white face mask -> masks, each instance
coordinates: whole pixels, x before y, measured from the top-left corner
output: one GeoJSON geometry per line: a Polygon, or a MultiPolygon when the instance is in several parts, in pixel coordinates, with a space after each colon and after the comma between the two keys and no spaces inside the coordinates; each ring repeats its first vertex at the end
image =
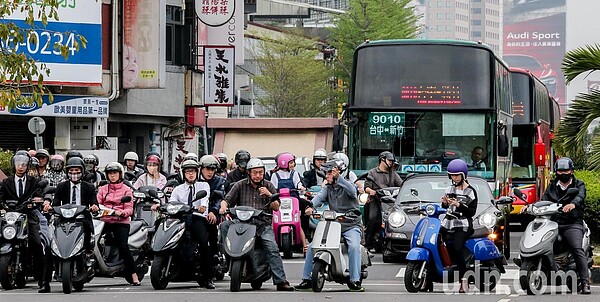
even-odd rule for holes
{"type": "Polygon", "coordinates": [[[158,169],[158,167],[154,166],[148,166],[147,169],[148,173],[154,175],[155,175],[158,169]]]}

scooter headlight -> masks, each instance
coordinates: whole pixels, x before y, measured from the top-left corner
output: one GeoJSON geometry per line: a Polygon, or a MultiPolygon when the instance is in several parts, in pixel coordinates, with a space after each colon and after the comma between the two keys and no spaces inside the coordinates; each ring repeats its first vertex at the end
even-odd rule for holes
{"type": "Polygon", "coordinates": [[[242,211],[238,210],[237,212],[236,210],[236,214],[239,220],[244,221],[248,221],[252,216],[254,212],[255,211],[242,211]]]}
{"type": "Polygon", "coordinates": [[[428,216],[434,215],[436,211],[436,209],[434,205],[430,204],[425,207],[425,211],[428,216]]]}
{"type": "Polygon", "coordinates": [[[389,224],[391,227],[398,228],[402,226],[406,223],[406,215],[400,211],[394,211],[389,215],[388,220],[389,224]]]}
{"type": "Polygon", "coordinates": [[[492,228],[496,225],[497,219],[497,217],[491,213],[488,213],[490,212],[482,214],[479,218],[479,224],[488,228],[492,228]]]}
{"type": "Polygon", "coordinates": [[[326,210],[324,211],[323,211],[322,215],[325,220],[335,220],[336,216],[336,215],[335,211],[330,210],[326,210]]]}
{"type": "Polygon", "coordinates": [[[292,201],[293,200],[285,198],[287,199],[280,199],[280,209],[291,209],[292,207],[292,201]]]}
{"type": "Polygon", "coordinates": [[[146,197],[145,193],[138,191],[134,191],[133,194],[134,197],[137,198],[144,198],[146,197]]]}
{"type": "Polygon", "coordinates": [[[185,204],[168,204],[167,207],[167,213],[171,215],[173,215],[177,213],[184,205],[185,204]]]}
{"type": "Polygon", "coordinates": [[[65,208],[61,208],[61,216],[68,219],[73,218],[76,212],[76,208],[68,208],[70,209],[65,208]]]}
{"type": "Polygon", "coordinates": [[[5,219],[6,223],[10,225],[15,224],[18,219],[20,215],[19,213],[13,212],[9,212],[5,214],[5,219]]]}
{"type": "Polygon", "coordinates": [[[532,211],[534,215],[536,215],[540,214],[544,212],[548,209],[548,206],[542,206],[538,207],[534,206],[533,207],[532,211]]]}
{"type": "Polygon", "coordinates": [[[6,240],[11,240],[15,237],[17,232],[15,227],[12,225],[9,225],[5,226],[2,232],[3,236],[6,240]]]}

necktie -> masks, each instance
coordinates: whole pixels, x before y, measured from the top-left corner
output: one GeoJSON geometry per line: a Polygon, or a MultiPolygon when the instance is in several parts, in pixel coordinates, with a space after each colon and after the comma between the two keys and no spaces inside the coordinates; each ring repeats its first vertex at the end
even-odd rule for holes
{"type": "Polygon", "coordinates": [[[189,186],[188,203],[189,206],[192,206],[193,194],[193,186],[189,186]]]}
{"type": "Polygon", "coordinates": [[[77,199],[76,196],[77,192],[77,188],[78,187],[74,186],[73,185],[72,194],[71,204],[76,204],[77,202],[76,203],[77,199]]]}
{"type": "Polygon", "coordinates": [[[23,180],[21,179],[19,179],[18,190],[19,190],[18,194],[19,194],[18,198],[19,197],[23,196],[24,192],[23,184],[23,180]]]}

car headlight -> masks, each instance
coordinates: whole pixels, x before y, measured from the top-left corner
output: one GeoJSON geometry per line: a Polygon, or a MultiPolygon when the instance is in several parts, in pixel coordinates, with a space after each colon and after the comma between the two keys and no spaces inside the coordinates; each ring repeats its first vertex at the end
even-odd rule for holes
{"type": "Polygon", "coordinates": [[[173,215],[177,213],[184,205],[185,204],[171,204],[171,203],[167,205],[167,213],[173,215]]]}
{"type": "Polygon", "coordinates": [[[11,225],[6,225],[8,226],[5,226],[2,232],[3,236],[6,240],[10,240],[14,238],[16,236],[16,232],[17,232],[15,227],[11,225]]]}
{"type": "Polygon", "coordinates": [[[388,221],[391,227],[397,228],[403,226],[406,222],[406,218],[405,214],[400,211],[394,211],[389,215],[388,220],[388,221]]]}
{"type": "Polygon", "coordinates": [[[248,221],[252,216],[254,212],[255,211],[238,211],[240,210],[236,211],[236,214],[239,220],[244,221],[248,221]]]}
{"type": "Polygon", "coordinates": [[[135,191],[134,193],[133,191],[133,196],[136,198],[144,198],[146,197],[145,193],[137,191],[135,191]]]}
{"type": "Polygon", "coordinates": [[[491,213],[488,213],[490,212],[482,214],[479,218],[479,224],[484,226],[488,228],[492,228],[496,225],[497,219],[497,217],[491,213]]]}
{"type": "Polygon", "coordinates": [[[292,207],[292,201],[293,200],[285,198],[287,199],[280,199],[280,209],[291,209],[292,207]]]}
{"type": "Polygon", "coordinates": [[[74,214],[75,216],[76,208],[68,208],[70,209],[65,208],[61,208],[61,216],[68,219],[73,218],[74,214]]]}
{"type": "Polygon", "coordinates": [[[427,205],[425,208],[425,210],[426,214],[430,216],[435,214],[436,210],[435,206],[431,204],[432,205],[427,205]]]}
{"type": "Polygon", "coordinates": [[[10,224],[15,224],[15,223],[18,219],[20,215],[19,213],[13,212],[9,212],[5,214],[5,219],[7,224],[12,225],[10,224]]]}

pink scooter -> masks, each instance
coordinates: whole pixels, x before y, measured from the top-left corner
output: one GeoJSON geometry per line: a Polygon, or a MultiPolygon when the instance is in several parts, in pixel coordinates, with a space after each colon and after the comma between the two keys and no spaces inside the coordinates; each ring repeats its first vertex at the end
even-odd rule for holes
{"type": "Polygon", "coordinates": [[[272,218],[274,234],[279,248],[283,253],[283,258],[287,259],[292,258],[294,248],[300,248],[297,250],[303,250],[303,243],[301,237],[300,206],[298,198],[295,197],[290,194],[290,189],[286,188],[279,189],[279,195],[280,207],[279,211],[273,211],[273,216],[272,218]]]}

